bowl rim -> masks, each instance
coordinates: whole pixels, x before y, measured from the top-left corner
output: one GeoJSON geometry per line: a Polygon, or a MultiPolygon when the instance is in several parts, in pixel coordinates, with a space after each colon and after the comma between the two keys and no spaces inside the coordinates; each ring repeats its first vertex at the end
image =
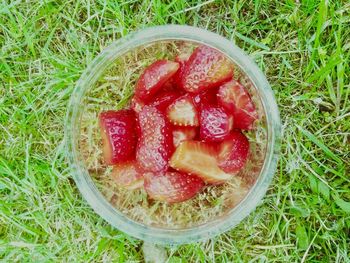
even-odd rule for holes
{"type": "Polygon", "coordinates": [[[278,108],[273,92],[265,76],[252,59],[233,43],[227,39],[215,33],[195,27],[183,25],[166,25],[149,27],[130,34],[112,43],[99,54],[85,70],[78,81],[69,101],[66,117],[65,138],[66,154],[71,172],[80,192],[92,208],[98,214],[113,226],[127,234],[145,241],[161,244],[181,244],[204,240],[224,232],[234,227],[253,211],[259,204],[263,198],[270,184],[276,170],[280,146],[281,126],[278,108]],[[196,42],[213,47],[223,52],[237,64],[248,76],[258,91],[266,114],[267,132],[267,146],[265,160],[259,176],[256,182],[242,201],[225,216],[200,225],[183,229],[168,229],[145,225],[128,218],[112,206],[98,190],[78,156],[79,154],[76,145],[77,140],[75,131],[79,131],[79,112],[83,107],[79,107],[86,91],[93,85],[114,59],[137,47],[163,40],[180,40],[196,42]]]}

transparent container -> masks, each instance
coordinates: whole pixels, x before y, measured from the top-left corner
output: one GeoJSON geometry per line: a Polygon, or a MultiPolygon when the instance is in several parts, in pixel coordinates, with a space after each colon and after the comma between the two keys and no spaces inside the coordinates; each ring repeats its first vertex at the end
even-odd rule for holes
{"type": "Polygon", "coordinates": [[[168,25],[148,28],[129,35],[113,43],[97,56],[83,73],[74,90],[68,107],[66,129],[66,137],[67,153],[72,173],[79,189],[85,199],[96,212],[113,226],[132,236],[152,243],[165,244],[181,244],[207,239],[232,228],[254,210],[264,197],[276,169],[280,136],[280,123],[279,114],[272,90],[264,75],[254,62],[240,49],[228,40],[212,32],[189,26],[168,25]],[[164,58],[173,59],[175,55],[181,52],[190,52],[201,43],[220,50],[235,63],[235,77],[247,87],[258,110],[259,118],[254,131],[246,133],[251,145],[248,163],[241,172],[239,179],[220,186],[211,186],[192,200],[172,205],[148,200],[144,190],[123,190],[116,187],[110,176],[111,168],[103,164],[103,160],[98,125],[98,115],[102,110],[126,108],[133,93],[134,84],[142,70],[154,60],[164,58]]]}

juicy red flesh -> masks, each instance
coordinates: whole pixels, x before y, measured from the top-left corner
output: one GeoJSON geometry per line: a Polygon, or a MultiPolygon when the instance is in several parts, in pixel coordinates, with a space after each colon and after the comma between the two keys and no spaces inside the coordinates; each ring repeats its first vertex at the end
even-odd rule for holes
{"type": "Polygon", "coordinates": [[[237,172],[244,167],[248,157],[249,149],[249,142],[245,135],[238,131],[232,131],[229,137],[224,140],[219,147],[219,152],[218,157],[219,167],[226,172],[231,173],[237,172]]]}
{"type": "Polygon", "coordinates": [[[136,123],[135,120],[135,113],[131,110],[120,110],[118,111],[110,111],[102,112],[99,116],[99,121],[103,144],[103,148],[104,158],[106,164],[111,165],[118,163],[117,162],[129,160],[135,154],[136,142],[137,140],[135,130],[136,123]]]}
{"type": "Polygon", "coordinates": [[[202,108],[200,115],[200,136],[202,140],[215,142],[216,141],[221,141],[226,138],[229,134],[230,130],[232,127],[232,120],[229,115],[222,107],[212,106],[208,106],[202,108]]]}
{"type": "Polygon", "coordinates": [[[184,173],[176,172],[167,172],[158,174],[150,173],[145,173],[144,187],[150,197],[155,200],[161,201],[165,201],[169,203],[173,203],[182,202],[192,198],[195,195],[203,188],[204,184],[203,180],[195,176],[184,173]]]}
{"type": "Polygon", "coordinates": [[[176,55],[175,61],[179,63],[179,69],[176,74],[175,74],[173,78],[175,83],[176,83],[177,87],[181,88],[182,75],[185,67],[185,64],[188,60],[190,56],[190,54],[184,53],[177,56],[176,55]]]}
{"type": "Polygon", "coordinates": [[[136,159],[140,169],[145,172],[162,172],[166,171],[169,165],[168,162],[173,152],[173,141],[171,127],[163,113],[153,106],[144,106],[138,117],[140,128],[140,132],[141,134],[138,141],[136,153],[136,159]]]}
{"type": "Polygon", "coordinates": [[[151,97],[160,89],[161,89],[164,84],[176,73],[179,67],[179,63],[165,60],[158,60],[145,69],[137,82],[135,92],[135,96],[139,99],[144,102],[148,102],[151,97]]]}
{"type": "Polygon", "coordinates": [[[241,129],[249,130],[253,128],[253,123],[258,117],[255,107],[250,97],[248,92],[245,87],[235,80],[230,81],[220,86],[217,97],[218,97],[218,103],[226,109],[233,114],[234,120],[234,127],[241,129]]]}
{"type": "Polygon", "coordinates": [[[182,88],[188,92],[195,93],[217,86],[228,80],[232,78],[233,74],[233,65],[231,61],[222,53],[210,47],[202,45],[196,48],[186,63],[182,75],[182,88]]]}
{"type": "Polygon", "coordinates": [[[193,97],[193,101],[199,111],[202,107],[216,105],[217,103],[217,91],[219,91],[215,88],[212,89],[206,90],[201,92],[197,94],[193,94],[192,97],[193,97]]]}
{"type": "Polygon", "coordinates": [[[165,91],[158,93],[154,99],[149,104],[155,107],[161,111],[164,112],[169,105],[180,96],[181,93],[176,91],[165,91]]]}

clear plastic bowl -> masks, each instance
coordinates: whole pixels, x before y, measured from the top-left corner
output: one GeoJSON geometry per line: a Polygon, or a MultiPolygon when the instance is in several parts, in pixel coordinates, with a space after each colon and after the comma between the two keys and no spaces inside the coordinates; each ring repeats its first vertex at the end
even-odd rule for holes
{"type": "MultiPolygon", "coordinates": [[[[254,62],[240,49],[228,40],[217,34],[196,27],[172,25],[147,28],[129,35],[113,43],[97,56],[84,72],[79,80],[73,93],[68,107],[66,125],[66,137],[67,153],[73,176],[82,195],[94,210],[98,214],[116,228],[134,237],[154,243],[163,244],[176,244],[193,242],[210,238],[232,228],[253,211],[262,199],[266,192],[276,169],[279,148],[280,132],[280,121],[278,109],[271,88],[264,75],[254,62]],[[178,52],[184,49],[190,49],[199,44],[204,44],[220,50],[235,63],[236,69],[235,73],[248,88],[259,111],[260,119],[256,134],[252,135],[253,154],[250,161],[253,165],[245,170],[245,177],[250,178],[250,189],[235,203],[228,197],[221,214],[204,217],[192,224],[188,223],[183,226],[174,224],[166,225],[159,223],[137,220],[128,214],[129,210],[123,206],[125,202],[117,195],[117,206],[113,202],[113,190],[108,189],[108,184],[99,183],[100,179],[105,179],[110,169],[101,165],[101,151],[95,134],[98,130],[97,117],[101,110],[124,107],[132,94],[130,87],[145,66],[156,59],[164,57],[166,49],[178,52]],[[260,166],[253,167],[258,161],[254,159],[255,155],[260,156],[260,166]],[[112,99],[117,103],[111,105],[112,99]]],[[[235,195],[234,191],[229,191],[227,195],[235,195]]],[[[183,209],[181,204],[173,209],[183,209]]],[[[139,203],[144,202],[141,195],[139,203]]],[[[170,211],[167,205],[164,211],[170,211]]],[[[144,211],[140,210],[141,218],[144,211]]],[[[136,210],[138,204],[133,204],[136,210]]],[[[123,192],[125,196],[129,193],[123,192]]]]}

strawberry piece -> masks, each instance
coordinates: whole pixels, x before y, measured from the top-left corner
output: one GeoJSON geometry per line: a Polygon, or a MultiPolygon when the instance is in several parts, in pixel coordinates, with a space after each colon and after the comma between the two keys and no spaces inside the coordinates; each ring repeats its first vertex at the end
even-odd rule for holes
{"type": "Polygon", "coordinates": [[[234,126],[236,128],[248,130],[252,129],[254,121],[258,119],[258,115],[256,111],[255,107],[250,97],[248,92],[245,87],[235,80],[232,80],[220,86],[217,96],[219,104],[221,105],[233,114],[234,120],[235,121],[234,126]]]}
{"type": "Polygon", "coordinates": [[[179,171],[199,176],[203,180],[208,183],[218,184],[226,181],[230,179],[231,175],[225,172],[219,168],[217,162],[216,158],[217,154],[216,149],[213,145],[207,143],[196,141],[184,141],[178,146],[170,160],[170,166],[175,169],[179,171]]]}
{"type": "Polygon", "coordinates": [[[138,172],[136,168],[136,164],[135,161],[127,161],[129,162],[119,163],[113,166],[112,174],[111,175],[115,182],[120,186],[127,189],[136,189],[142,187],[144,182],[143,175],[143,174],[138,172]]]}
{"type": "Polygon", "coordinates": [[[173,130],[173,138],[174,146],[177,147],[178,147],[181,142],[194,139],[196,137],[197,133],[197,128],[195,127],[174,127],[173,130]]]}
{"type": "Polygon", "coordinates": [[[173,102],[173,103],[168,106],[167,111],[167,116],[170,122],[175,125],[184,126],[199,126],[198,115],[196,108],[190,95],[186,94],[186,95],[180,97],[173,102]]]}
{"type": "Polygon", "coordinates": [[[180,96],[180,93],[175,91],[165,91],[158,93],[154,99],[150,104],[151,105],[155,107],[161,111],[164,112],[169,105],[170,104],[176,99],[180,96]]]}
{"type": "Polygon", "coordinates": [[[154,200],[163,201],[170,203],[176,203],[185,201],[193,197],[203,188],[204,184],[203,180],[195,176],[190,175],[174,171],[175,172],[166,172],[161,174],[147,173],[145,175],[144,187],[149,196],[154,200]]]}
{"type": "Polygon", "coordinates": [[[193,94],[192,97],[193,97],[193,101],[199,111],[203,106],[214,105],[218,104],[217,103],[217,89],[215,88],[211,88],[213,89],[206,90],[201,92],[197,94],[193,94]]]}
{"type": "Polygon", "coordinates": [[[232,118],[222,107],[212,106],[203,107],[203,108],[200,114],[200,139],[207,141],[221,141],[226,138],[229,134],[230,130],[232,127],[232,118]]]}
{"type": "Polygon", "coordinates": [[[111,165],[128,160],[134,156],[136,145],[137,137],[136,139],[135,128],[136,123],[135,120],[135,113],[131,110],[120,110],[118,111],[108,111],[100,113],[99,118],[99,122],[102,139],[104,159],[106,164],[111,165]]]}
{"type": "Polygon", "coordinates": [[[242,169],[246,162],[248,157],[249,149],[249,142],[245,135],[238,131],[233,131],[228,138],[223,141],[220,146],[219,149],[218,159],[219,167],[226,172],[231,173],[235,173],[242,169]]]}
{"type": "Polygon", "coordinates": [[[185,64],[188,60],[191,54],[185,53],[183,53],[176,56],[175,61],[179,63],[179,69],[176,74],[175,74],[173,78],[175,83],[176,83],[178,87],[181,87],[182,76],[185,66],[185,64]]]}
{"type": "Polygon", "coordinates": [[[146,68],[142,74],[136,84],[135,94],[141,101],[146,102],[171,78],[177,71],[179,67],[179,63],[171,61],[163,60],[158,60],[146,68]]]}
{"type": "Polygon", "coordinates": [[[230,79],[233,75],[233,64],[224,54],[213,48],[203,45],[196,48],[186,63],[183,71],[181,84],[183,89],[189,92],[196,93],[217,86],[230,79]]]}
{"type": "Polygon", "coordinates": [[[169,124],[163,113],[153,106],[148,105],[143,107],[142,111],[140,112],[138,116],[141,134],[138,141],[136,153],[136,160],[141,171],[146,172],[159,172],[166,171],[168,167],[168,162],[174,149],[173,143],[172,132],[169,124]]]}

